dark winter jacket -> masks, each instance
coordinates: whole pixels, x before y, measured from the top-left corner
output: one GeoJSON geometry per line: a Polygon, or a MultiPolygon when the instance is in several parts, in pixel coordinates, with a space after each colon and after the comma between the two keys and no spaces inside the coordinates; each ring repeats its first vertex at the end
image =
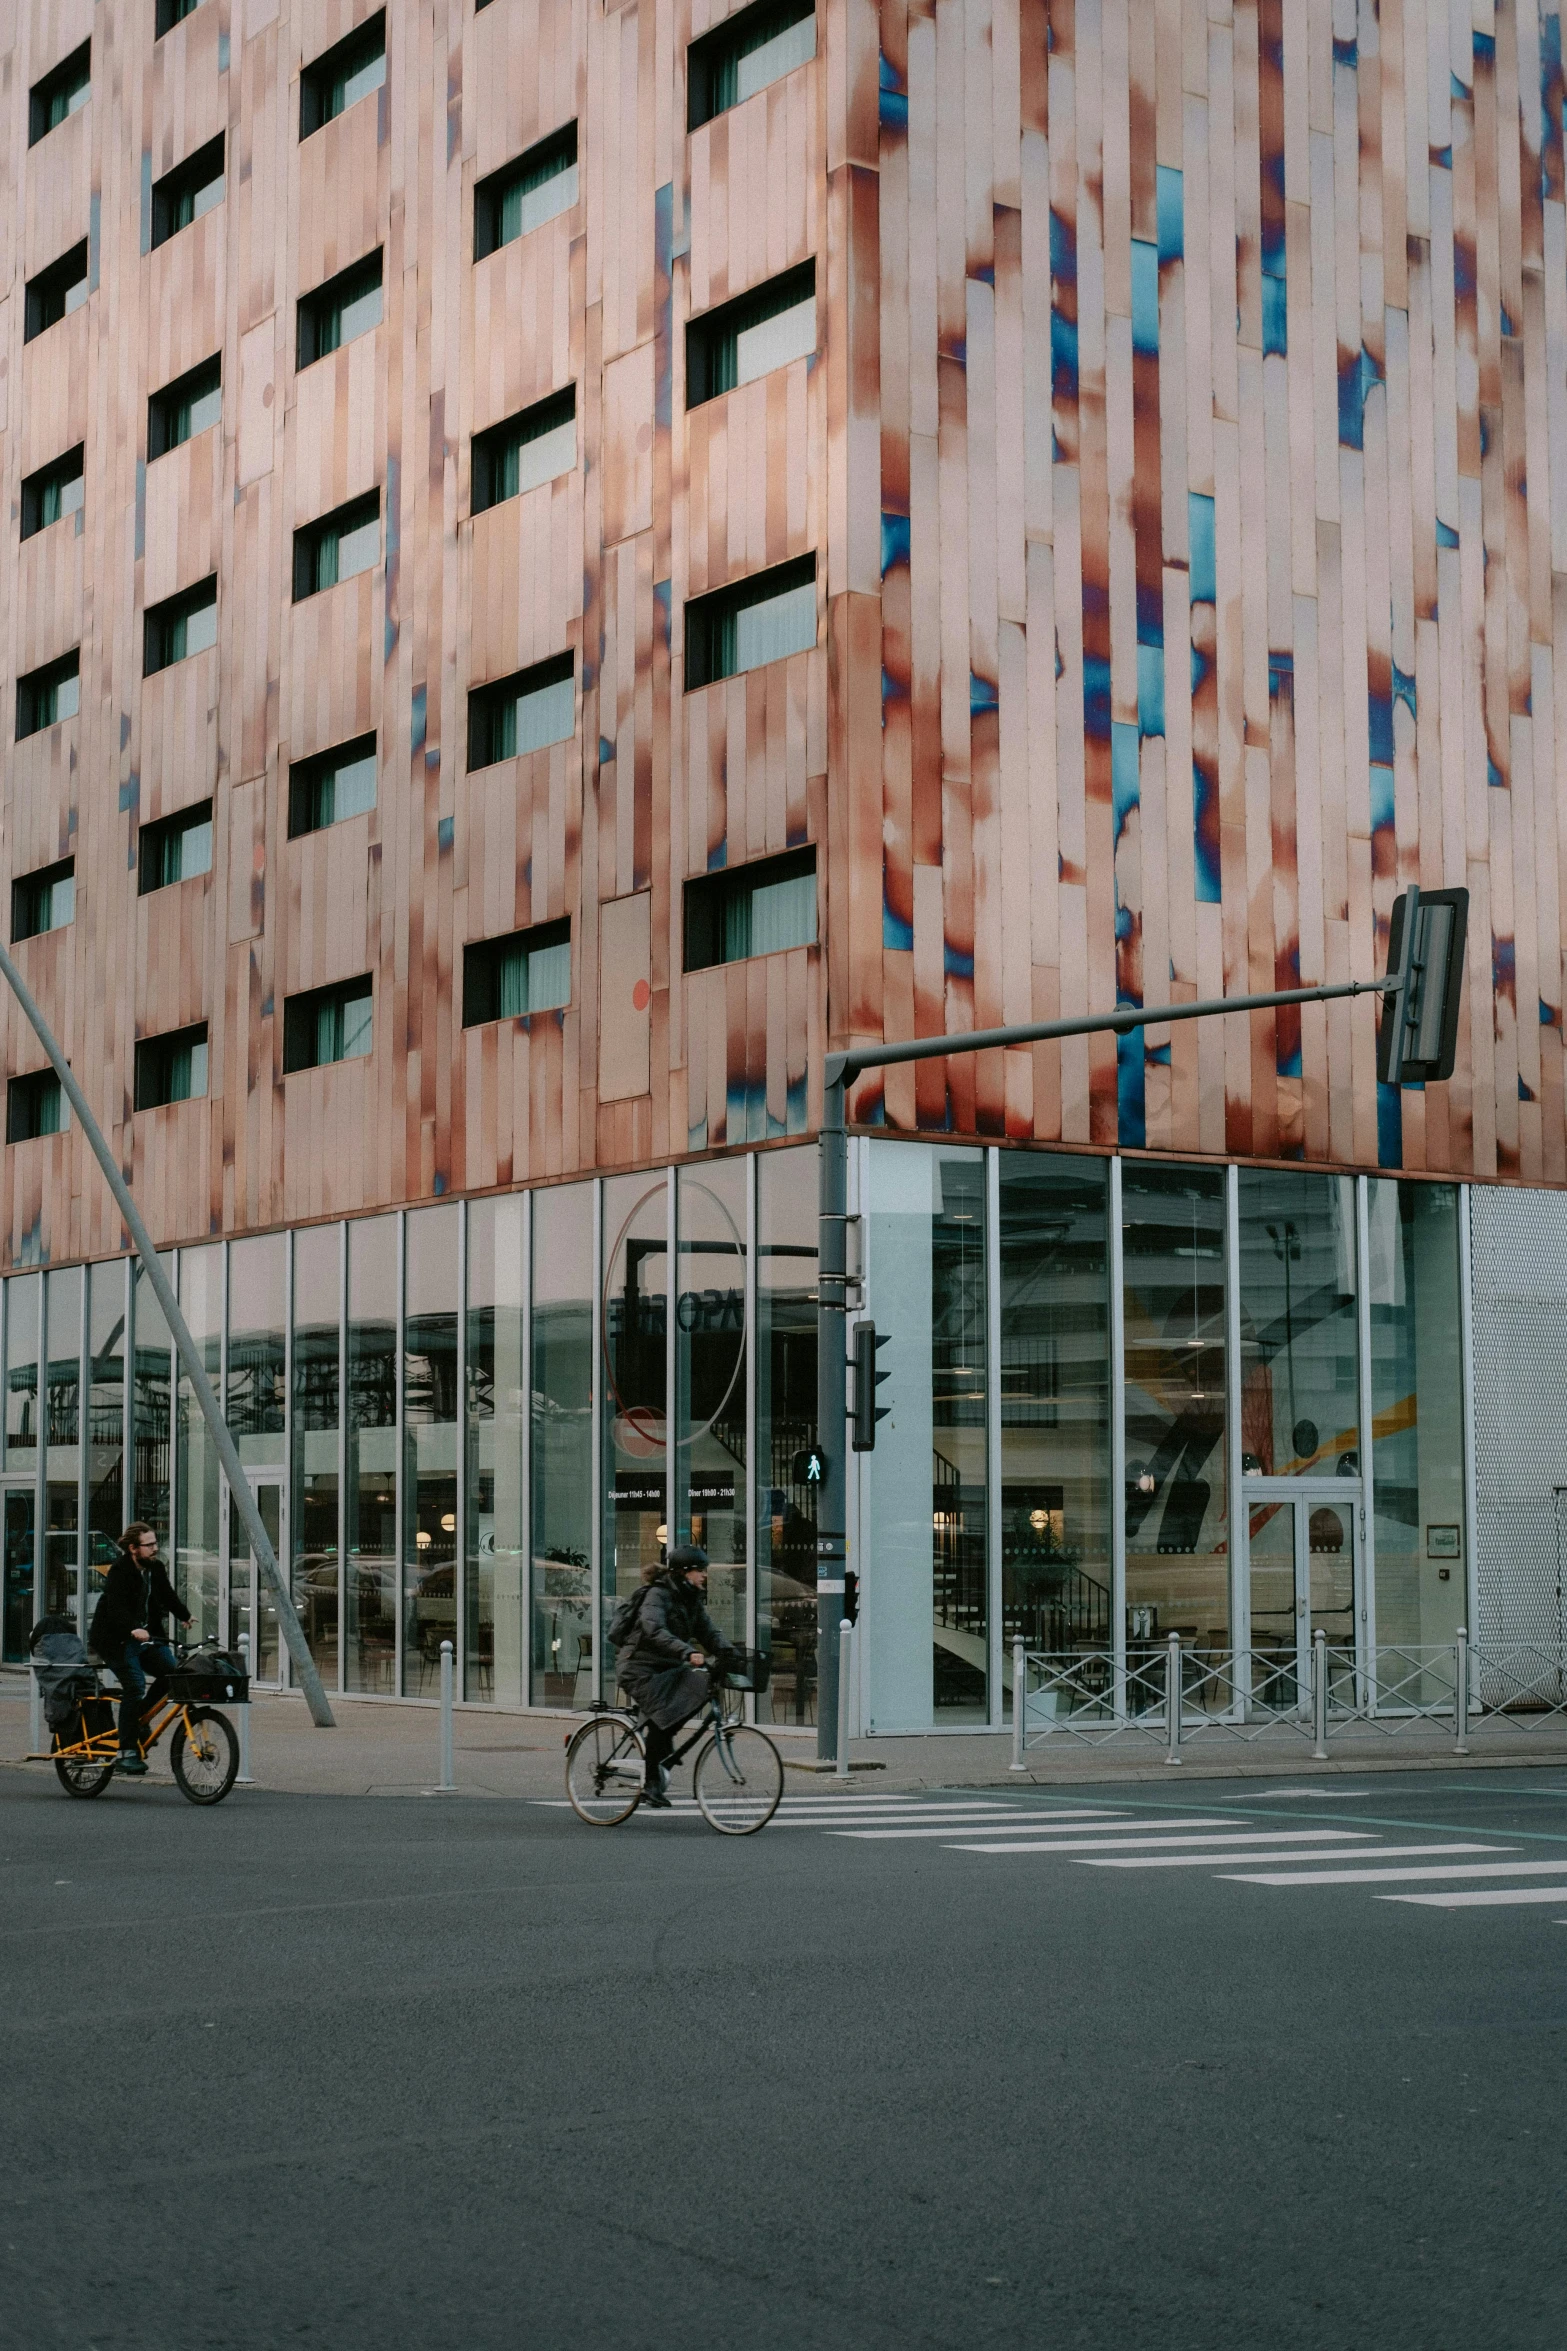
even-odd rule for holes
{"type": "Polygon", "coordinates": [[[128,1551],[121,1551],[105,1574],[104,1589],[96,1607],[89,1632],[90,1648],[108,1662],[118,1656],[137,1628],[145,1628],[156,1641],[165,1639],[170,1614],[188,1625],[190,1616],[172,1585],[162,1562],[155,1559],[148,1571],[128,1551]]]}
{"type": "Polygon", "coordinates": [[[662,1575],[649,1586],[637,1620],[636,1639],[619,1652],[618,1669],[622,1685],[653,1725],[670,1730],[699,1710],[709,1693],[707,1667],[693,1668],[686,1662],[694,1649],[710,1659],[723,1655],[729,1647],[707,1611],[701,1594],[682,1577],[662,1575]]]}

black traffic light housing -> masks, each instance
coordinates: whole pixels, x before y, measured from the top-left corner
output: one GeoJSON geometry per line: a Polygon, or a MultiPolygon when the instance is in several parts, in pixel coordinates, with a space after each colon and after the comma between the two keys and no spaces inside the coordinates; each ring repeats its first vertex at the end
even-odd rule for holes
{"type": "Polygon", "coordinates": [[[878,1334],[873,1321],[861,1320],[853,1325],[850,1358],[850,1400],[849,1415],[852,1432],[852,1449],[857,1452],[871,1451],[875,1448],[877,1423],[891,1409],[876,1405],[876,1389],[891,1376],[877,1366],[878,1350],[888,1343],[889,1334],[878,1334]]]}
{"type": "Polygon", "coordinates": [[[1468,890],[1461,888],[1426,892],[1413,887],[1395,901],[1390,922],[1388,977],[1403,980],[1402,992],[1385,996],[1378,1040],[1378,1079],[1384,1084],[1405,1085],[1450,1079],[1455,1063],[1467,926],[1468,890]]]}

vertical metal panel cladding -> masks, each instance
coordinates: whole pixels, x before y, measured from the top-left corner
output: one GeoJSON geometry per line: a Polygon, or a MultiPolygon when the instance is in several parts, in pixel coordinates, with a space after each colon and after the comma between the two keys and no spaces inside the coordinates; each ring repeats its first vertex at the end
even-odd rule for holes
{"type": "MultiPolygon", "coordinates": [[[[151,40],[152,0],[97,0],[88,104],[49,100],[87,18],[64,3],[14,10],[1,37],[20,100],[0,123],[0,174],[16,195],[15,298],[0,305],[0,512],[80,444],[82,493],[16,541],[0,576],[1,884],[74,856],[82,918],[27,945],[28,967],[166,1241],[365,1210],[807,1130],[825,1046],[1372,974],[1401,886],[1470,890],[1469,996],[1453,1081],[1419,1094],[1377,1089],[1370,1003],[866,1075],[851,1111],[890,1128],[1567,1184],[1561,852],[1567,661],[1567,426],[1553,357],[1567,342],[1560,0],[1366,14],[1276,0],[1018,0],[1015,7],[833,0],[765,26],[719,0],[438,0],[385,10],[385,60],[333,62],[354,11],[292,0],[197,5],[151,40]],[[815,848],[820,938],[705,974],[683,969],[680,910],[688,881],[815,848]],[[461,1025],[455,985],[465,947],[563,921],[582,986],[548,1017],[461,1025]],[[686,615],[810,564],[818,620],[722,675],[687,640],[686,615]],[[281,1004],[353,970],[375,978],[375,1047],[356,1068],[284,1075],[281,1004]],[[468,764],[470,694],[559,658],[576,682],[572,729],[468,764]],[[131,1108],[137,1036],[207,1021],[211,1091],[156,1138],[131,1108]],[[355,823],[289,833],[288,772],[361,738],[375,741],[375,793],[355,823]],[[372,496],[383,520],[375,564],[291,605],[294,534],[372,496]],[[211,798],[213,869],[170,893],[137,892],[141,828],[211,798]],[[492,480],[493,435],[549,403],[570,404],[570,462],[492,480]],[[145,619],[211,578],[213,643],[144,676],[145,619]],[[647,1002],[616,1026],[598,992],[628,901],[645,902],[647,1002]],[[18,684],[76,660],[79,705],[16,734],[18,684]],[[177,220],[157,191],[220,142],[224,169],[177,220]],[[767,288],[809,286],[788,333],[766,331],[767,288]],[[726,317],[735,364],[703,360],[726,317]]],[[[71,1135],[0,1157],[0,1260],[112,1252],[119,1230],[71,1135]]],[[[27,1066],[14,1012],[0,1005],[0,1054],[27,1066]]]]}
{"type": "Polygon", "coordinates": [[[1567,1389],[1567,1199],[1553,1193],[1476,1188],[1471,1195],[1476,1558],[1479,1596],[1479,1638],[1483,1644],[1538,1643],[1555,1649],[1563,1637],[1561,1587],[1567,1544],[1567,1480],[1567,1423],[1561,1404],[1567,1389]]]}

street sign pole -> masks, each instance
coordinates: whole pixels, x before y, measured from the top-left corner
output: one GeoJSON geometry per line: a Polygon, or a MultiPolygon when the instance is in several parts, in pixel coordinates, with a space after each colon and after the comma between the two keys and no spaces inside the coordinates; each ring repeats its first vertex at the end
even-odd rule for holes
{"type": "MultiPolygon", "coordinates": [[[[846,1096],[851,1081],[868,1069],[1106,1033],[1124,1034],[1146,1027],[1372,995],[1394,999],[1383,1019],[1402,1022],[1412,954],[1405,952],[1385,978],[1146,1008],[1124,1007],[1112,1014],[859,1047],[828,1054],[824,1066],[823,1109],[819,1146],[818,1337],[818,1444],[826,1458],[818,1518],[817,1760],[837,1760],[839,1627],[844,1613],[846,1542],[847,1338],[845,1232],[847,1181],[846,1096]]],[[[1419,899],[1413,891],[1407,931],[1411,944],[1419,899]]]]}
{"type": "Polygon", "coordinates": [[[334,1727],[334,1719],[311,1652],[255,1502],[254,1495],[198,1351],[124,1177],[62,1051],[9,954],[0,945],[0,969],[45,1051],[103,1172],[171,1332],[264,1580],[271,1587],[283,1635],[313,1721],[319,1727],[334,1727]]]}

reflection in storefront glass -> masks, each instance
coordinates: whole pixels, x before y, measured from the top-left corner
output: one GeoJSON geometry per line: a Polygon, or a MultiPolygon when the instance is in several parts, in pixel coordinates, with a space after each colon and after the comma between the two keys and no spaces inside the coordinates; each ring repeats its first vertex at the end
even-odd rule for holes
{"type": "MultiPolygon", "coordinates": [[[[278,1233],[249,1237],[232,1243],[229,1254],[227,1397],[224,1410],[243,1463],[281,1469],[285,1452],[287,1270],[285,1237],[278,1233]]],[[[228,1640],[232,1643],[243,1629],[251,1640],[251,1671],[267,1684],[278,1680],[281,1655],[276,1603],[253,1560],[250,1543],[231,1498],[228,1640]]],[[[258,1488],[258,1504],[271,1534],[271,1518],[282,1516],[277,1485],[271,1482],[258,1488]]]]}
{"type": "Polygon", "coordinates": [[[523,1482],[525,1417],[528,1401],[528,1370],[525,1357],[526,1201],[520,1194],[475,1202],[469,1209],[467,1256],[467,1372],[468,1428],[465,1673],[465,1696],[514,1706],[526,1703],[524,1611],[526,1554],[523,1482]]]}
{"type": "Polygon", "coordinates": [[[1225,1447],[1225,1248],[1224,1177],[1218,1171],[1128,1163],[1123,1178],[1125,1359],[1127,1664],[1133,1709],[1151,1691],[1150,1668],[1171,1630],[1189,1645],[1223,1650],[1230,1642],[1230,1606],[1225,1447]]]}
{"type": "Polygon", "coordinates": [[[746,1292],[747,1163],[731,1159],[677,1172],[678,1254],[676,1375],[679,1388],[678,1440],[675,1457],[677,1541],[690,1540],[705,1549],[711,1563],[706,1604],[724,1638],[738,1648],[746,1644],[746,1292]]]}
{"type": "Polygon", "coordinates": [[[102,1585],[102,1573],[112,1559],[129,1514],[124,1475],[124,1425],[127,1281],[127,1262],[112,1259],[89,1270],[88,1377],[88,1589],[85,1608],[89,1619],[102,1585]]]}
{"type": "Polygon", "coordinates": [[[1238,1177],[1239,1219],[1242,1471],[1249,1475],[1355,1475],[1358,1470],[1358,1397],[1354,1180],[1350,1178],[1242,1169],[1238,1177]]]}
{"type": "MultiPolygon", "coordinates": [[[[220,1576],[219,1469],[216,1451],[188,1376],[179,1373],[176,1420],[176,1585],[193,1617],[187,1638],[216,1640],[220,1633],[220,1576]]],[[[183,1249],[179,1256],[179,1302],[214,1393],[220,1391],[223,1278],[223,1247],[216,1243],[197,1249],[183,1249]]]]}
{"type": "Polygon", "coordinates": [[[397,1221],[394,1215],[351,1222],[349,1229],[348,1361],[344,1668],[347,1690],[389,1694],[395,1687],[397,1603],[396,1441],[397,1221]]]}
{"type": "Polygon", "coordinates": [[[544,1190],[534,1196],[531,1411],[532,1544],[530,1696],[535,1705],[567,1706],[586,1701],[592,1690],[591,1532],[593,1501],[592,1433],[593,1185],[583,1183],[544,1190]]]}
{"type": "Polygon", "coordinates": [[[38,1431],[38,1335],[42,1274],[13,1275],[5,1284],[6,1334],[6,1468],[29,1482],[8,1487],[5,1507],[3,1624],[0,1628],[0,1653],[8,1663],[23,1663],[34,1615],[35,1559],[35,1489],[38,1431]]]}
{"type": "Polygon", "coordinates": [[[294,1242],[292,1591],[316,1666],[328,1688],[337,1686],[340,1607],[338,1507],[338,1453],[340,1364],[340,1227],[333,1224],[298,1230],[294,1242]]]}
{"type": "Polygon", "coordinates": [[[404,1693],[417,1696],[439,1689],[441,1643],[450,1640],[459,1663],[456,1608],[458,1380],[457,1335],[459,1209],[450,1204],[408,1212],[406,1220],[403,1531],[404,1693]]]}
{"type": "Polygon", "coordinates": [[[81,1606],[78,1581],[80,1438],[80,1391],[84,1268],[76,1267],[50,1272],[46,1278],[48,1430],[45,1499],[45,1611],[78,1620],[81,1606]]]}
{"type": "Polygon", "coordinates": [[[601,1302],[605,1492],[602,1566],[604,1622],[608,1622],[619,1597],[636,1589],[645,1571],[656,1567],[664,1553],[667,1444],[667,1346],[669,1281],[666,1178],[641,1175],[608,1179],[604,1186],[604,1283],[601,1302]]]}
{"type": "MultiPolygon", "coordinates": [[[[130,1516],[157,1529],[162,1553],[167,1557],[170,1538],[170,1512],[173,1346],[165,1317],[143,1269],[138,1263],[134,1270],[133,1313],[134,1381],[133,1404],[133,1487],[130,1516]]],[[[166,1253],[158,1262],[171,1282],[175,1272],[173,1256],[166,1253]]]]}
{"type": "Polygon", "coordinates": [[[1450,1642],[1466,1616],[1467,1537],[1463,1503],[1463,1412],[1460,1331],[1459,1196],[1456,1186],[1379,1179],[1369,1184],[1369,1266],[1372,1373],[1377,1641],[1382,1649],[1450,1642]]]}
{"type": "Polygon", "coordinates": [[[759,1719],[806,1724],[816,1719],[817,1659],[817,1495],[809,1458],[817,1442],[817,1340],[815,1300],[818,1228],[818,1157],[812,1147],[764,1153],[758,1158],[756,1391],[757,1497],[757,1647],[770,1654],[771,1687],[758,1701],[759,1719]]]}
{"type": "Polygon", "coordinates": [[[1030,1651],[1055,1656],[1107,1652],[1111,1649],[1110,1386],[1107,1172],[1101,1160],[1030,1152],[1009,1152],[1000,1155],[1000,1375],[1002,1554],[1005,1704],[1011,1705],[1011,1643],[1021,1636],[1030,1651]]]}

